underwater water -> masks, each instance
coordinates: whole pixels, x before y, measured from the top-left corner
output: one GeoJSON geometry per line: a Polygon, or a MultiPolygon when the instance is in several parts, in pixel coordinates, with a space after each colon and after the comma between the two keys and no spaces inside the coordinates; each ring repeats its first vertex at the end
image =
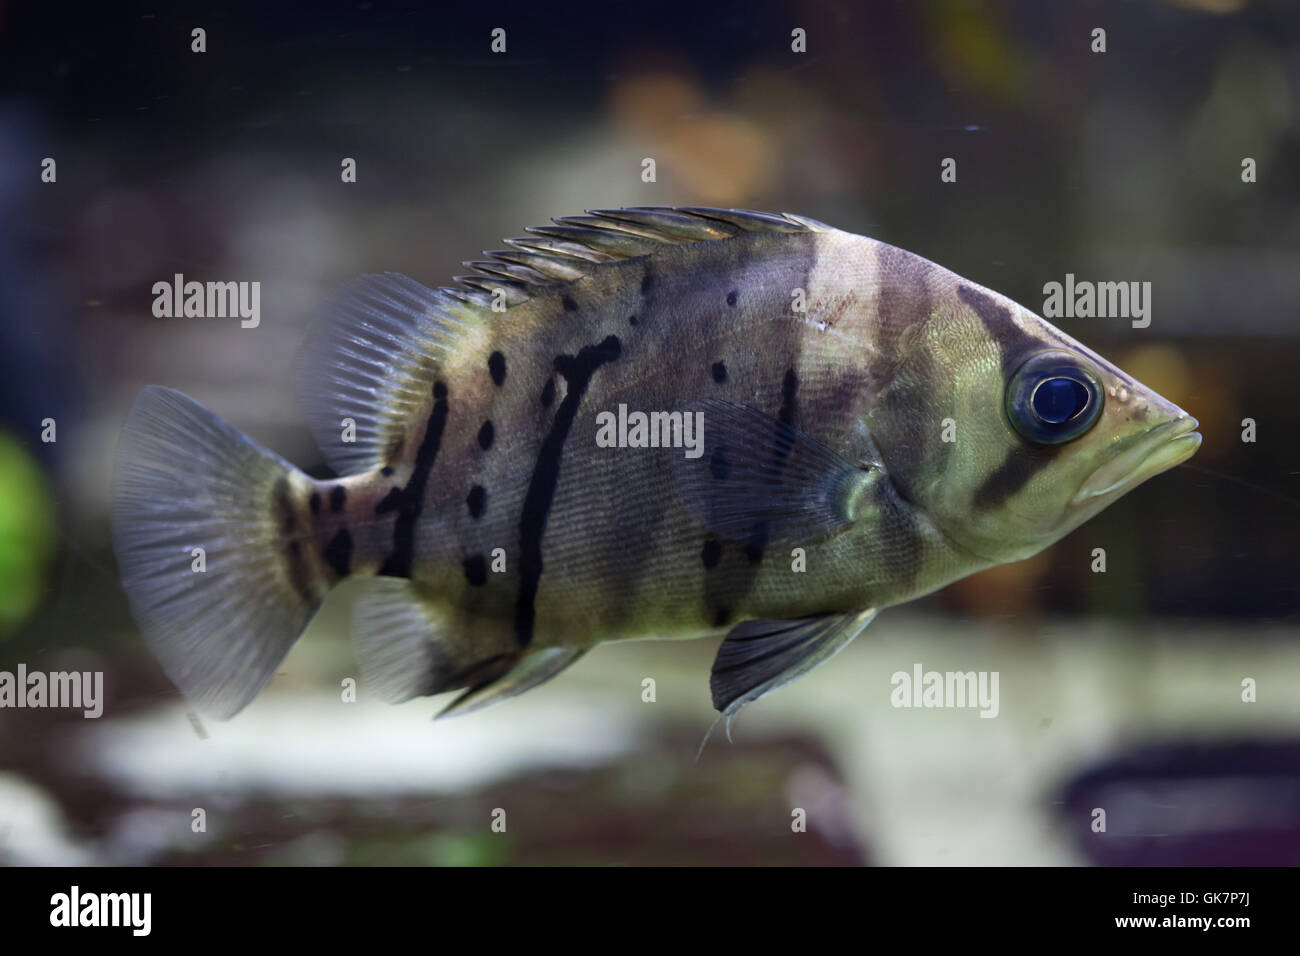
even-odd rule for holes
{"type": "Polygon", "coordinates": [[[1300,863],[1300,403],[1300,15],[1288,4],[1198,0],[1087,5],[1003,3],[657,5],[647,10],[577,5],[567,18],[529,7],[488,14],[372,5],[219,6],[206,13],[4,10],[0,30],[0,672],[99,674],[96,708],[0,706],[0,860],[8,864],[1293,865],[1300,863]],[[436,287],[530,224],[621,206],[705,206],[795,213],[911,251],[1025,305],[1197,418],[1204,441],[1192,460],[1148,481],[1036,556],[975,574],[881,615],[836,659],[715,728],[708,678],[719,640],[604,643],[551,682],[483,712],[432,723],[447,698],[385,705],[359,685],[348,620],[365,582],[348,580],[332,593],[261,695],[232,721],[207,718],[184,700],[147,649],[120,583],[109,521],[115,447],[136,394],[151,383],[181,390],[316,479],[333,476],[297,404],[291,366],[325,300],[360,274],[399,272],[436,287]],[[159,317],[156,284],[185,280],[259,283],[258,319],[159,317]],[[915,679],[972,672],[984,678],[982,706],[928,707],[915,679]],[[1073,290],[1081,283],[1135,283],[1125,315],[1079,315],[1073,290]]]}

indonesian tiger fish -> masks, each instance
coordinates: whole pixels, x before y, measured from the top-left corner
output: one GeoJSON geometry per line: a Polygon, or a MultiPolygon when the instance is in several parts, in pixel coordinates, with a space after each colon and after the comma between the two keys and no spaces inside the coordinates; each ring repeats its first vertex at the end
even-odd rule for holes
{"type": "Polygon", "coordinates": [[[315,480],[247,438],[183,393],[150,385],[135,400],[118,447],[113,505],[114,547],[134,617],[169,677],[199,709],[226,718],[243,709],[269,680],[332,587],[351,576],[372,579],[352,612],[362,685],[391,702],[461,690],[443,714],[466,713],[541,685],[605,640],[724,636],[711,671],[712,704],[725,715],[806,673],[847,645],[883,608],[909,601],[979,570],[1036,554],[1147,479],[1188,459],[1200,445],[1196,419],[1024,307],[912,253],[796,215],[704,208],[632,207],[557,219],[485,255],[455,286],[432,289],[399,274],[364,276],[334,295],[299,358],[297,378],[306,417],[336,478],[315,480]]]}

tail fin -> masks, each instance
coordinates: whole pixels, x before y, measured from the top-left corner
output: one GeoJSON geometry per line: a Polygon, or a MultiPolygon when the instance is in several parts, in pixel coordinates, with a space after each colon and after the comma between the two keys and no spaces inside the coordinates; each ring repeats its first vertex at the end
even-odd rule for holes
{"type": "Polygon", "coordinates": [[[303,540],[312,532],[304,505],[312,482],[286,462],[262,448],[181,392],[152,386],[142,390],[129,415],[118,447],[112,517],[114,548],[133,615],[168,676],[198,707],[223,718],[231,717],[250,702],[269,679],[318,608],[327,586],[304,560],[303,540]]]}

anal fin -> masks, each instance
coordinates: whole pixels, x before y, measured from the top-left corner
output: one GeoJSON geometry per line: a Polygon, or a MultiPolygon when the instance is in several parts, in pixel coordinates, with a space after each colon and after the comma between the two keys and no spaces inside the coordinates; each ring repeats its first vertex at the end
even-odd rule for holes
{"type": "Polygon", "coordinates": [[[468,714],[527,691],[547,681],[574,663],[586,653],[586,648],[553,647],[534,650],[524,655],[509,671],[493,680],[468,690],[440,712],[437,719],[468,714]]]}
{"type": "Polygon", "coordinates": [[[467,687],[478,687],[506,673],[517,658],[517,651],[500,648],[483,635],[463,634],[450,627],[432,603],[422,598],[416,584],[408,579],[380,577],[368,583],[368,591],[357,599],[353,612],[353,636],[363,683],[385,702],[396,703],[467,687]]]}
{"type": "Polygon", "coordinates": [[[758,620],[741,623],[730,631],[719,649],[712,668],[710,686],[714,708],[726,716],[734,715],[742,707],[792,682],[812,670],[848,645],[876,616],[876,609],[868,609],[859,613],[811,617],[794,620],[758,620]]]}

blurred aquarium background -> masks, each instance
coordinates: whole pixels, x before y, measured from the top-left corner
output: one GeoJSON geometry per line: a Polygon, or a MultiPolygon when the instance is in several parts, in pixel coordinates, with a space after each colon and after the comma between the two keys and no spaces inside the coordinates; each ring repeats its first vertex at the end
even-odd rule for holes
{"type": "Polygon", "coordinates": [[[1300,864],[1300,446],[1300,6],[1285,0],[1134,0],[1120,3],[960,2],[447,5],[375,2],[174,5],[0,4],[0,670],[103,670],[106,712],[94,721],[73,710],[0,710],[0,862],[47,864],[1300,864]],[[707,680],[716,642],[605,644],[552,683],[477,716],[433,724],[440,701],[342,703],[340,682],[356,675],[347,627],[355,583],[337,590],[256,703],[227,724],[193,717],[145,649],[118,584],[107,519],[114,442],[136,392],[150,382],[182,389],[259,442],[319,477],[329,474],[298,410],[287,370],[321,301],[348,278],[391,269],[435,286],[464,271],[460,263],[550,217],[621,205],[710,205],[796,212],[906,248],[1041,311],[1044,284],[1065,277],[1152,282],[1151,327],[1112,318],[1056,323],[1201,419],[1204,445],[1191,463],[1148,483],[1036,558],[971,577],[918,603],[890,610],[833,663],[748,709],[695,756],[712,719],[707,680]],[[890,707],[891,674],[923,668],[1001,673],[1000,714],[890,707]],[[153,317],[153,283],[185,278],[261,281],[262,323],[153,317]],[[958,182],[940,183],[942,158],[958,160],[958,182]],[[507,53],[489,52],[492,28],[507,29],[507,53]],[[357,183],[340,182],[342,158],[357,159],[357,183]],[[190,52],[192,28],[206,29],[207,53],[190,52]],[[791,52],[792,29],[806,29],[807,53],[791,52]],[[57,160],[57,182],[41,182],[43,158],[57,160]],[[642,182],[643,158],[655,158],[657,182],[642,182]],[[1106,53],[1091,52],[1095,27],[1106,29],[1106,53]],[[1106,573],[1090,570],[1096,547],[1107,550],[1106,573]],[[1245,157],[1256,160],[1257,182],[1241,181],[1245,157]],[[495,809],[507,811],[506,833],[490,829],[495,809]],[[795,808],[806,810],[807,832],[792,832],[795,808]],[[42,442],[43,420],[56,420],[56,442],[42,442]]]}

